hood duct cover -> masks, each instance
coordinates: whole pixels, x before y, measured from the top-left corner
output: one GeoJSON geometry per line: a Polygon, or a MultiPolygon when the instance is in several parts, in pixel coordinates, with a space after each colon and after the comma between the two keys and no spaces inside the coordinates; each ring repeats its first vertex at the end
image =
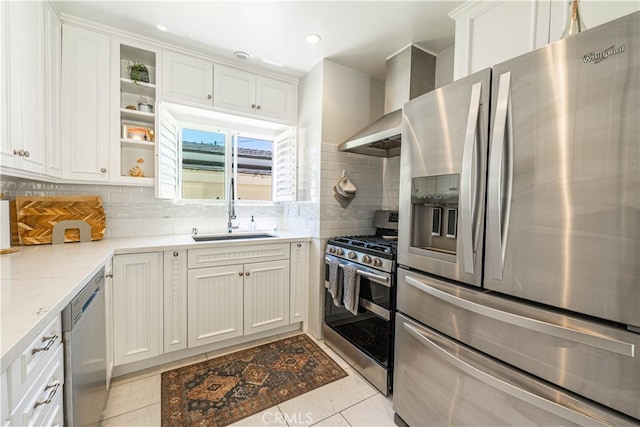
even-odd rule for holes
{"type": "Polygon", "coordinates": [[[385,114],[381,117],[340,145],[338,150],[381,157],[391,157],[400,155],[402,120],[402,104],[435,88],[435,73],[436,57],[412,45],[411,45],[387,60],[385,86],[385,114]]]}

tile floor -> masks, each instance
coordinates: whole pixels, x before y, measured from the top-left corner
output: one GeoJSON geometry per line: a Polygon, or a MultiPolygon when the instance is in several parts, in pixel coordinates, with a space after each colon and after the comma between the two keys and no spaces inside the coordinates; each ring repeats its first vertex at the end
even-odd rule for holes
{"type": "MultiPolygon", "coordinates": [[[[348,376],[237,422],[234,426],[308,426],[329,427],[352,426],[372,427],[394,426],[391,396],[385,397],[364,379],[322,341],[311,338],[347,372],[348,376]]],[[[168,370],[209,359],[228,353],[283,338],[288,335],[280,335],[265,339],[197,356],[116,378],[113,382],[107,405],[104,421],[99,425],[103,427],[118,426],[160,426],[160,393],[161,373],[168,370]]]]}

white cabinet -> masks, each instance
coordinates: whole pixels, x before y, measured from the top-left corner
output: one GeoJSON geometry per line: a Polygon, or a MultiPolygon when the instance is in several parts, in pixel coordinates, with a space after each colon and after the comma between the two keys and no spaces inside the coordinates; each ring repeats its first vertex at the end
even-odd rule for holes
{"type": "Polygon", "coordinates": [[[228,247],[220,246],[188,250],[188,325],[189,347],[206,344],[277,328],[290,324],[290,243],[278,243],[261,245],[228,247]]]}
{"type": "Polygon", "coordinates": [[[114,139],[119,142],[111,145],[113,149],[110,156],[111,182],[153,186],[155,174],[155,102],[157,98],[157,66],[159,51],[156,47],[127,40],[111,39],[111,57],[120,59],[111,63],[112,74],[115,78],[112,82],[112,111],[117,117],[112,124],[112,133],[119,135],[114,139]]]}
{"type": "MultiPolygon", "coordinates": [[[[640,9],[640,2],[636,1],[586,0],[580,0],[580,11],[585,25],[587,29],[592,28],[618,18],[634,12],[640,9]]],[[[551,0],[549,27],[549,42],[553,42],[559,40],[569,18],[569,2],[565,1],[551,0]]]]}
{"type": "Polygon", "coordinates": [[[49,3],[46,3],[45,10],[45,90],[45,96],[46,114],[45,118],[46,168],[46,174],[55,177],[61,177],[61,88],[62,26],[61,21],[49,3]]]}
{"type": "Polygon", "coordinates": [[[63,421],[63,395],[64,369],[63,346],[58,346],[51,356],[50,361],[42,371],[36,380],[32,388],[26,392],[21,401],[14,410],[12,414],[11,421],[12,425],[21,426],[62,425],[63,421]]]}
{"type": "Polygon", "coordinates": [[[45,6],[44,2],[7,2],[2,24],[3,40],[6,36],[6,52],[3,48],[3,54],[6,58],[7,73],[6,78],[6,95],[7,124],[2,126],[4,134],[0,145],[0,151],[2,158],[2,165],[21,171],[42,174],[46,173],[45,124],[45,57],[44,16],[45,6]]]}
{"type": "MultiPolygon", "coordinates": [[[[7,79],[7,55],[3,53],[0,57],[0,166],[4,167],[7,160],[12,163],[13,159],[11,147],[8,137],[8,101],[7,96],[8,92],[7,79]]],[[[7,52],[7,12],[8,2],[0,2],[0,52],[7,52]]]]}
{"type": "MultiPolygon", "coordinates": [[[[455,20],[454,80],[546,45],[551,42],[558,40],[568,19],[569,1],[562,0],[490,1],[467,1],[448,15],[455,20]]],[[[579,6],[587,29],[640,9],[640,3],[624,1],[582,0],[579,6]]]]}
{"type": "Polygon", "coordinates": [[[298,242],[296,243],[291,243],[291,256],[290,293],[290,323],[306,321],[308,292],[309,260],[309,242],[298,242]]]}
{"type": "Polygon", "coordinates": [[[63,24],[62,87],[62,134],[65,147],[63,158],[63,178],[84,181],[108,181],[109,177],[109,85],[110,41],[108,36],[63,24]]]}
{"type": "Polygon", "coordinates": [[[222,65],[216,63],[214,77],[214,94],[213,105],[216,109],[237,112],[288,123],[295,123],[297,106],[297,88],[294,84],[222,65]]]}
{"type": "Polygon", "coordinates": [[[188,271],[188,346],[191,347],[218,342],[226,339],[243,336],[243,293],[244,271],[242,265],[233,264],[224,266],[193,269],[188,271]]]}
{"type": "Polygon", "coordinates": [[[244,264],[244,335],[260,332],[289,324],[289,281],[290,275],[289,260],[279,260],[269,262],[248,264],[244,264]]]}
{"type": "Polygon", "coordinates": [[[116,255],[113,259],[113,305],[114,361],[116,366],[157,356],[162,353],[163,345],[163,287],[161,274],[162,252],[116,255]]]}
{"type": "Polygon", "coordinates": [[[59,315],[48,325],[39,334],[25,349],[17,359],[12,362],[6,373],[3,373],[2,414],[3,426],[9,419],[9,425],[62,425],[63,407],[64,362],[63,353],[61,319],[59,315]]]}
{"type": "Polygon", "coordinates": [[[163,254],[164,259],[163,266],[164,273],[163,282],[164,304],[163,317],[164,315],[164,353],[187,348],[187,250],[181,250],[165,251],[163,254]]]}
{"type": "Polygon", "coordinates": [[[205,60],[168,50],[164,50],[162,59],[163,83],[163,98],[183,101],[192,104],[208,107],[212,107],[213,91],[213,63],[205,60]]]}

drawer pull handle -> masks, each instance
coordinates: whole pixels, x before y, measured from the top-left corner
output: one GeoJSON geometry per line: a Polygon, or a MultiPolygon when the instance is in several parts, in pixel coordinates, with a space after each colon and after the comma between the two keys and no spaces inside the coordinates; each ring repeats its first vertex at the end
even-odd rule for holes
{"type": "Polygon", "coordinates": [[[56,394],[58,389],[60,386],[60,382],[56,382],[54,383],[46,386],[44,390],[50,390],[49,394],[46,400],[42,401],[37,401],[34,405],[34,409],[38,408],[37,407],[51,403],[56,394]]]}
{"type": "Polygon", "coordinates": [[[36,348],[32,349],[31,352],[32,355],[42,351],[48,351],[52,346],[57,339],[58,339],[58,334],[51,336],[46,336],[42,338],[42,343],[47,342],[45,346],[44,347],[36,348]]]}

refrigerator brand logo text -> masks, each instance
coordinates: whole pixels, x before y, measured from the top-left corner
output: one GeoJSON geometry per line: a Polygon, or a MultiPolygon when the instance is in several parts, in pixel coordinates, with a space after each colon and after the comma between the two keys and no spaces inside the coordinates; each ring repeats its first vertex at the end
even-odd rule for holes
{"type": "Polygon", "coordinates": [[[584,63],[593,62],[597,64],[598,63],[608,58],[609,56],[621,53],[623,53],[625,49],[625,44],[618,47],[614,45],[606,49],[601,52],[595,53],[591,52],[584,55],[583,58],[584,63]]]}

